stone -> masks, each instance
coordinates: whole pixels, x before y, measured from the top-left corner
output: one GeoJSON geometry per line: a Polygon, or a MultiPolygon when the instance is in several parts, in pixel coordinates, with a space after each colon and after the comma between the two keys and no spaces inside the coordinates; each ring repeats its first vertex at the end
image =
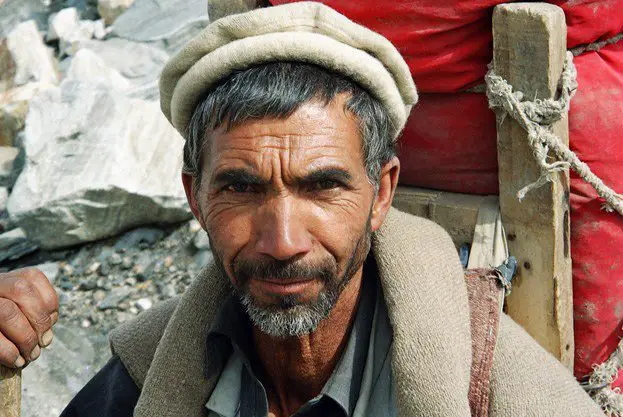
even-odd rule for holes
{"type": "Polygon", "coordinates": [[[116,242],[114,248],[118,250],[121,249],[129,249],[138,248],[142,244],[149,246],[156,244],[159,241],[165,236],[165,232],[159,229],[151,228],[139,228],[126,233],[116,242]]]}
{"type": "Polygon", "coordinates": [[[208,250],[203,250],[205,251],[200,251],[195,254],[193,259],[196,266],[200,268],[201,268],[208,264],[212,262],[214,258],[212,252],[208,250]]]}
{"type": "Polygon", "coordinates": [[[130,289],[126,287],[118,287],[120,288],[115,288],[100,302],[97,305],[98,310],[106,310],[115,308],[122,302],[127,299],[130,294],[130,289]]]}
{"type": "Polygon", "coordinates": [[[79,325],[68,325],[60,323],[54,326],[54,341],[49,347],[45,349],[37,360],[29,364],[22,377],[22,415],[26,417],[43,417],[58,416],[76,394],[110,358],[110,351],[108,347],[107,337],[99,332],[95,332],[90,329],[84,329],[79,325]]]}
{"type": "Polygon", "coordinates": [[[78,289],[82,291],[89,291],[93,290],[97,288],[97,283],[92,280],[88,280],[84,279],[86,280],[81,280],[78,286],[78,289]]]}
{"type": "Polygon", "coordinates": [[[93,37],[98,40],[102,40],[103,39],[108,35],[109,31],[106,27],[103,19],[99,19],[101,20],[93,21],[92,26],[93,24],[93,37]]]}
{"type": "Polygon", "coordinates": [[[210,249],[210,244],[209,239],[207,235],[208,234],[203,231],[201,231],[196,234],[193,240],[193,244],[196,249],[199,250],[206,250],[210,249]]]}
{"type": "Polygon", "coordinates": [[[29,108],[28,102],[40,91],[55,86],[52,84],[36,82],[32,82],[0,93],[0,146],[16,146],[18,142],[18,134],[22,131],[25,126],[25,122],[29,108]]]}
{"type": "Polygon", "coordinates": [[[18,25],[9,33],[4,41],[0,42],[0,87],[0,91],[5,91],[16,86],[20,86],[32,82],[38,82],[50,84],[58,84],[59,76],[52,50],[45,45],[34,20],[29,20],[18,25]],[[12,71],[2,72],[8,67],[13,67],[12,71]]]}
{"type": "Polygon", "coordinates": [[[54,285],[56,281],[59,276],[60,268],[60,264],[57,262],[49,262],[37,265],[35,268],[39,269],[47,278],[50,283],[54,285]]]}
{"type": "Polygon", "coordinates": [[[106,28],[103,20],[94,21],[90,20],[80,20],[78,12],[75,7],[71,7],[62,10],[55,14],[52,14],[49,19],[48,30],[46,38],[48,41],[59,40],[60,55],[74,55],[82,46],[86,42],[93,38],[100,39],[104,38],[107,34],[106,28]]]}
{"type": "Polygon", "coordinates": [[[147,252],[141,252],[138,257],[135,261],[135,264],[132,270],[136,276],[137,280],[143,281],[147,280],[153,272],[154,268],[154,262],[151,253],[147,252]]]}
{"type": "Polygon", "coordinates": [[[117,71],[109,66],[94,52],[88,49],[83,49],[78,51],[72,60],[66,75],[66,80],[82,82],[98,85],[104,88],[116,90],[122,92],[130,89],[131,83],[117,71]]]}
{"type": "Polygon", "coordinates": [[[43,28],[47,24],[48,18],[49,0],[5,0],[0,3],[0,38],[4,37],[16,26],[20,23],[29,20],[34,19],[39,27],[43,28]]]}
{"type": "Polygon", "coordinates": [[[0,106],[0,146],[11,146],[15,145],[18,133],[24,128],[28,109],[28,102],[22,101],[0,106]]]}
{"type": "Polygon", "coordinates": [[[148,298],[142,298],[138,300],[137,300],[135,304],[137,308],[141,311],[144,311],[150,309],[153,305],[152,301],[148,298]]]}
{"type": "Polygon", "coordinates": [[[113,24],[116,19],[131,6],[134,0],[99,0],[97,8],[100,15],[103,19],[107,26],[113,24]]]}
{"type": "Polygon", "coordinates": [[[105,263],[101,264],[99,269],[98,272],[100,276],[108,276],[111,272],[111,268],[109,264],[108,263],[105,263]]]}
{"type": "Polygon", "coordinates": [[[85,43],[82,47],[92,51],[103,60],[108,67],[115,70],[129,81],[131,87],[125,93],[132,97],[154,100],[158,99],[159,95],[158,80],[163,67],[169,59],[169,54],[152,46],[119,38],[114,38],[104,41],[93,40],[85,43]]]}
{"type": "Polygon", "coordinates": [[[59,12],[63,9],[70,7],[75,7],[78,11],[80,19],[87,20],[95,20],[99,18],[99,15],[97,9],[97,0],[41,0],[46,2],[50,5],[49,8],[48,14],[53,13],[59,12]]]}
{"type": "Polygon", "coordinates": [[[177,292],[174,285],[172,284],[167,284],[162,287],[161,291],[162,295],[166,298],[171,298],[176,296],[177,292]]]}
{"type": "Polygon", "coordinates": [[[8,188],[4,187],[0,187],[0,215],[5,212],[7,200],[9,195],[8,188]]]}
{"type": "MultiPolygon", "coordinates": [[[[104,300],[105,299],[107,294],[105,290],[101,289],[99,289],[93,293],[93,300],[97,301],[95,302],[100,302],[104,300]]],[[[100,287],[99,283],[98,282],[98,287],[100,287]]]]}
{"type": "Polygon", "coordinates": [[[60,286],[61,289],[67,291],[73,291],[74,288],[74,284],[68,281],[61,281],[60,286]]]}
{"type": "Polygon", "coordinates": [[[134,264],[133,263],[132,259],[129,257],[124,257],[121,265],[123,270],[128,270],[132,268],[134,264]]]}
{"type": "Polygon", "coordinates": [[[74,269],[72,265],[68,263],[61,263],[61,274],[68,277],[73,275],[74,273],[74,269]]]}
{"type": "Polygon", "coordinates": [[[61,39],[59,45],[60,50],[62,55],[74,55],[90,40],[95,37],[99,39],[103,38],[107,33],[101,21],[80,21],[71,33],[61,39]]]}
{"type": "Polygon", "coordinates": [[[172,224],[190,219],[191,215],[179,176],[181,171],[183,140],[161,113],[158,104],[129,98],[103,87],[84,82],[65,80],[60,87],[45,90],[31,100],[25,131],[24,146],[27,162],[10,195],[7,207],[11,220],[24,229],[29,237],[43,248],[54,249],[110,237],[129,229],[155,223],[172,224]]]}
{"type": "Polygon", "coordinates": [[[0,186],[7,187],[11,187],[13,184],[13,179],[15,163],[17,159],[19,153],[19,149],[15,147],[0,146],[0,186]]]}
{"type": "Polygon", "coordinates": [[[93,274],[100,270],[101,263],[97,262],[93,262],[92,265],[91,263],[87,269],[87,273],[93,274]]]}
{"type": "Polygon", "coordinates": [[[164,267],[167,268],[171,267],[173,264],[174,260],[172,256],[167,256],[164,260],[164,267]]]}
{"type": "Polygon", "coordinates": [[[17,228],[10,231],[0,234],[0,263],[6,260],[14,260],[37,250],[38,246],[30,241],[23,229],[17,228]]]}
{"type": "Polygon", "coordinates": [[[152,42],[157,43],[171,52],[177,51],[187,41],[203,29],[209,22],[205,0],[161,0],[157,2],[152,0],[135,0],[131,7],[116,19],[112,27],[112,33],[118,37],[139,42],[152,42]]]}
{"type": "Polygon", "coordinates": [[[121,256],[117,253],[113,253],[108,259],[108,261],[109,265],[116,266],[121,264],[122,262],[123,261],[121,256]]]}
{"type": "Polygon", "coordinates": [[[202,228],[200,224],[196,219],[193,219],[188,223],[189,231],[194,234],[199,232],[202,228]]]}
{"type": "Polygon", "coordinates": [[[59,40],[60,39],[65,39],[71,35],[77,28],[80,22],[77,9],[74,7],[66,8],[54,14],[50,15],[48,22],[48,30],[46,38],[47,41],[59,40]]]}

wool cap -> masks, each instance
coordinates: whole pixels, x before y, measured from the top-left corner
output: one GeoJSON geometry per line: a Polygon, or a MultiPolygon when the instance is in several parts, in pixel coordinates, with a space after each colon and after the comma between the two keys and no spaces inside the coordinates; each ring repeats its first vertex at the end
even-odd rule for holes
{"type": "Polygon", "coordinates": [[[398,137],[405,124],[411,109],[418,99],[417,91],[407,64],[392,43],[381,35],[354,22],[327,6],[316,2],[298,2],[279,6],[257,9],[244,13],[227,16],[213,22],[189,42],[165,65],[160,80],[160,98],[162,111],[175,128],[185,137],[188,125],[199,102],[218,82],[234,72],[261,64],[284,61],[314,64],[343,75],[356,82],[384,105],[392,122],[392,133],[394,140],[398,137]]]}

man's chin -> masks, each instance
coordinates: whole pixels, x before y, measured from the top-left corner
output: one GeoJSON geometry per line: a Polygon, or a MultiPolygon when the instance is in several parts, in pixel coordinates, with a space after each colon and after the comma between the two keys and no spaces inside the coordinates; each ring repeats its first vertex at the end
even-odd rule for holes
{"type": "Polygon", "coordinates": [[[239,297],[252,323],[264,333],[274,337],[284,338],[289,337],[299,337],[314,332],[318,326],[329,314],[336,301],[331,299],[322,293],[313,304],[303,303],[294,296],[284,296],[273,299],[271,303],[261,303],[248,294],[239,297]]]}

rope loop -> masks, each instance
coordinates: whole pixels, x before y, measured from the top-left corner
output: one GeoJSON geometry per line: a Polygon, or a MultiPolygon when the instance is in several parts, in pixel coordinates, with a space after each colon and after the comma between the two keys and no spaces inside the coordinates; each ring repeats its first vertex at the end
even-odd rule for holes
{"type": "Polygon", "coordinates": [[[599,196],[606,201],[604,208],[607,211],[615,211],[623,216],[623,197],[607,186],[553,132],[553,124],[560,120],[568,113],[571,101],[578,88],[577,77],[577,71],[573,63],[573,56],[572,52],[567,52],[562,74],[559,83],[560,98],[536,99],[532,101],[525,100],[525,95],[519,91],[514,91],[512,86],[494,71],[492,64],[489,65],[489,70],[485,77],[487,98],[489,102],[489,107],[495,111],[499,125],[505,121],[508,114],[528,133],[528,142],[539,167],[540,175],[538,179],[519,190],[516,195],[520,201],[531,191],[551,182],[555,173],[571,169],[594,188],[599,196]]]}

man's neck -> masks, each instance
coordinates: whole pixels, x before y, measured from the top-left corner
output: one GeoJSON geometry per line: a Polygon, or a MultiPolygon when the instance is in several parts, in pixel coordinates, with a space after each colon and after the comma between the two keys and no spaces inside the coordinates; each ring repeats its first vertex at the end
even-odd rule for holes
{"type": "Polygon", "coordinates": [[[335,306],[327,318],[323,320],[313,333],[300,337],[283,339],[268,336],[254,326],[253,331],[254,345],[262,368],[259,375],[266,390],[271,414],[277,416],[290,416],[308,401],[320,394],[325,384],[330,377],[346,346],[358,306],[362,284],[362,268],[351,279],[341,294],[335,306]]]}

